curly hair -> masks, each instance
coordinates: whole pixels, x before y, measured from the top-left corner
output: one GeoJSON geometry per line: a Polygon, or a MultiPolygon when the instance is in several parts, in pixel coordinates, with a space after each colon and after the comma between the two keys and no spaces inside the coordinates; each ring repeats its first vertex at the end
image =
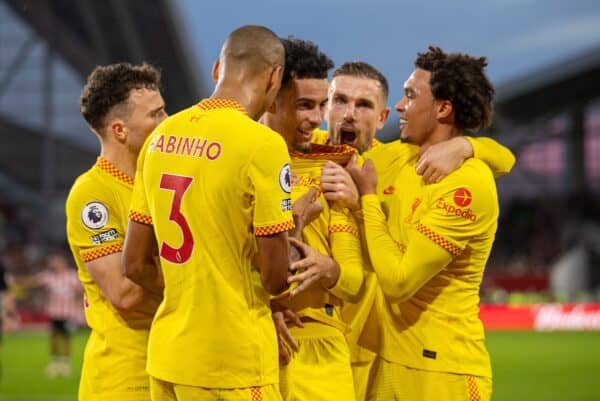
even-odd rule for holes
{"type": "Polygon", "coordinates": [[[106,117],[114,107],[127,101],[130,95],[131,90],[144,88],[152,90],[159,90],[161,75],[159,70],[150,64],[133,65],[129,63],[116,63],[103,66],[97,66],[90,74],[80,96],[80,111],[87,122],[94,131],[100,134],[104,125],[106,117]]]}
{"type": "Polygon", "coordinates": [[[334,71],[333,76],[334,78],[341,75],[372,79],[373,80],[378,81],[381,87],[384,100],[387,101],[389,93],[389,87],[387,79],[381,72],[371,65],[367,63],[359,61],[353,61],[342,64],[339,68],[334,71]]]}
{"type": "Polygon", "coordinates": [[[452,103],[455,117],[455,125],[461,130],[477,130],[486,128],[491,125],[494,112],[493,108],[494,88],[485,74],[484,69],[487,65],[487,61],[485,57],[476,58],[466,54],[458,53],[444,53],[440,47],[429,46],[427,53],[418,53],[414,64],[418,68],[431,72],[430,85],[433,97],[438,100],[447,100],[452,103]]]}
{"type": "Polygon", "coordinates": [[[294,79],[326,79],[328,75],[328,71],[334,67],[334,63],[328,56],[321,52],[316,44],[310,41],[306,41],[299,39],[291,37],[281,39],[285,49],[285,66],[282,81],[282,87],[284,87],[294,79]]]}

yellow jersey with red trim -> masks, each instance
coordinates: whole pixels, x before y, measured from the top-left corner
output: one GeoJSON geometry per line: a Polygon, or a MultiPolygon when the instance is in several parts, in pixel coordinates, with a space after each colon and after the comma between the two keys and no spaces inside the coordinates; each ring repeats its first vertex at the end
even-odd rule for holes
{"type": "Polygon", "coordinates": [[[99,157],[95,165],[76,179],[66,201],[66,225],[67,237],[78,271],[78,276],[84,287],[84,309],[87,322],[92,331],[85,350],[80,387],[80,400],[91,400],[111,398],[124,399],[149,399],[149,379],[145,371],[148,334],[153,315],[143,303],[129,311],[117,310],[104,295],[86,268],[85,263],[112,254],[121,252],[127,225],[127,217],[132,191],[133,179],[122,172],[104,158],[99,157]]]}
{"type": "Polygon", "coordinates": [[[223,99],[207,99],[164,120],[148,138],[140,154],[130,213],[131,220],[152,225],[157,239],[165,286],[164,297],[153,322],[148,349],[148,371],[151,376],[168,382],[210,388],[238,388],[278,383],[277,339],[269,306],[270,296],[261,285],[259,268],[252,262],[257,253],[256,237],[274,234],[292,229],[290,160],[285,142],[278,134],[248,117],[240,103],[223,99]]]}
{"type": "Polygon", "coordinates": [[[133,185],[133,179],[120,171],[105,159],[99,156],[95,165],[76,179],[66,200],[67,238],[77,266],[79,277],[84,287],[86,320],[93,330],[104,331],[124,325],[149,328],[153,316],[141,311],[129,313],[121,311],[117,312],[110,302],[106,299],[86,268],[84,263],[115,253],[122,251],[127,222],[127,217],[133,185]]]}
{"type": "Polygon", "coordinates": [[[340,275],[335,286],[328,290],[318,284],[290,299],[280,302],[300,315],[340,329],[345,334],[349,329],[341,319],[339,307],[343,305],[343,301],[355,300],[361,289],[363,280],[361,247],[358,227],[349,210],[335,206],[331,207],[321,192],[320,181],[323,166],[329,159],[344,166],[356,151],[351,147],[344,145],[319,145],[313,143],[309,152],[305,153],[295,151],[291,152],[292,188],[292,202],[305,195],[311,186],[317,189],[323,209],[319,216],[302,229],[302,240],[307,244],[322,254],[330,256],[340,265],[340,275]]]}
{"type": "MultiPolygon", "coordinates": [[[[469,159],[461,167],[439,183],[426,186],[416,171],[418,152],[407,153],[405,144],[394,142],[369,152],[366,157],[373,160],[379,176],[377,195],[363,195],[362,200],[366,239],[372,264],[384,296],[376,297],[381,323],[376,352],[386,360],[419,369],[491,377],[490,359],[484,344],[484,329],[478,316],[479,288],[496,232],[499,209],[494,177],[488,166],[478,159],[469,159]]],[[[360,344],[372,349],[368,335],[363,333],[360,344]]]]}

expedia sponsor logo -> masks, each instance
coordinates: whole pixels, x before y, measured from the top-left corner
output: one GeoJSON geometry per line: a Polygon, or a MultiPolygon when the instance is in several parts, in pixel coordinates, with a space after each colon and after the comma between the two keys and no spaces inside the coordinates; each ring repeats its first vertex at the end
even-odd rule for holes
{"type": "Polygon", "coordinates": [[[445,211],[447,215],[454,215],[462,217],[473,222],[477,221],[477,217],[470,208],[463,208],[457,207],[446,202],[441,198],[436,202],[436,207],[445,211]]]}
{"type": "Polygon", "coordinates": [[[457,206],[462,207],[466,207],[470,204],[472,200],[472,196],[469,190],[465,188],[458,188],[460,189],[456,190],[453,197],[455,202],[457,206]]]}

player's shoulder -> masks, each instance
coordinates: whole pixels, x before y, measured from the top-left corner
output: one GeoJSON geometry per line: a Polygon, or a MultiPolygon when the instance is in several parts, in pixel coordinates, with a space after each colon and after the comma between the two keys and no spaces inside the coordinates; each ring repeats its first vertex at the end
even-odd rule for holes
{"type": "Polygon", "coordinates": [[[102,204],[108,204],[114,202],[115,197],[114,192],[115,191],[114,184],[111,180],[107,180],[98,170],[96,166],[92,168],[80,175],[75,181],[67,197],[66,204],[67,213],[74,208],[79,210],[82,205],[98,202],[102,204]]]}
{"type": "Polygon", "coordinates": [[[497,192],[494,179],[490,169],[486,164],[477,159],[469,159],[458,169],[440,182],[436,184],[428,185],[429,189],[432,193],[432,200],[443,198],[453,199],[459,205],[461,204],[468,205],[475,211],[490,210],[490,208],[496,210],[498,206],[497,192]]]}
{"type": "Polygon", "coordinates": [[[457,182],[462,182],[467,183],[477,188],[493,188],[495,191],[495,182],[492,171],[487,164],[480,160],[475,158],[470,158],[465,161],[462,166],[448,176],[448,183],[457,182]]]}
{"type": "Polygon", "coordinates": [[[385,170],[394,166],[405,163],[416,158],[419,152],[418,147],[402,142],[399,139],[388,143],[381,143],[363,154],[364,158],[367,159],[372,160],[378,170],[385,170]]]}

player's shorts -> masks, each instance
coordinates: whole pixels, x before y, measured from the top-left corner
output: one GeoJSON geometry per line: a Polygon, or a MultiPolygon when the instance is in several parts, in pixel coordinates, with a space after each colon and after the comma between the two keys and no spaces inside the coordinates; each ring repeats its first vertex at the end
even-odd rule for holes
{"type": "Polygon", "coordinates": [[[96,332],[92,330],[84,352],[84,358],[79,389],[79,401],[104,401],[108,400],[137,401],[150,401],[150,386],[149,377],[146,371],[146,346],[148,339],[148,330],[134,330],[127,328],[119,328],[110,331],[105,335],[110,337],[105,340],[96,332]],[[109,348],[104,346],[110,344],[109,348]]]}
{"type": "Polygon", "coordinates": [[[364,401],[366,396],[366,392],[369,380],[371,370],[376,354],[364,348],[355,345],[350,347],[351,357],[351,363],[356,399],[359,401],[364,401]]]}
{"type": "Polygon", "coordinates": [[[344,334],[338,329],[331,326],[316,322],[304,322],[304,328],[291,327],[290,331],[299,345],[299,351],[293,355],[291,362],[280,370],[280,386],[284,401],[354,401],[355,398],[349,350],[344,334]]]}
{"type": "Polygon", "coordinates": [[[151,397],[152,401],[281,401],[281,395],[276,384],[257,387],[228,389],[212,388],[208,388],[169,383],[153,377],[150,380],[151,397]]]}
{"type": "Polygon", "coordinates": [[[421,370],[406,367],[400,364],[389,362],[377,356],[372,366],[371,377],[367,392],[367,401],[387,401],[391,400],[404,401],[429,401],[433,400],[456,401],[490,401],[492,390],[492,378],[459,374],[421,370]]]}

